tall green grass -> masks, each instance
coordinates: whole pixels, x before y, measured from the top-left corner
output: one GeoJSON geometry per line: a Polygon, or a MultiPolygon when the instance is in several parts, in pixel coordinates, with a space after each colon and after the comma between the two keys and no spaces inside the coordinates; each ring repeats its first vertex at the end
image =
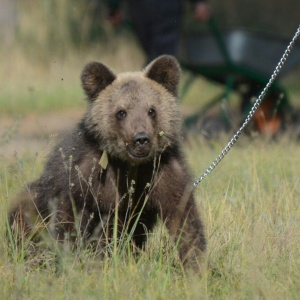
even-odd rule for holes
{"type": "MultiPolygon", "coordinates": [[[[0,297],[4,299],[22,297],[27,299],[52,297],[56,299],[69,298],[141,299],[200,299],[204,298],[221,299],[263,298],[268,299],[296,299],[300,291],[300,248],[300,204],[298,200],[300,191],[299,172],[299,145],[284,137],[276,143],[260,141],[242,140],[222,162],[217,169],[198,186],[195,191],[201,213],[205,223],[208,240],[207,266],[204,262],[204,271],[202,277],[183,272],[178,262],[165,232],[159,226],[151,237],[147,248],[137,260],[129,251],[124,256],[118,251],[102,260],[87,252],[62,255],[57,266],[56,255],[44,252],[43,264],[36,263],[34,259],[17,261],[9,257],[9,250],[4,235],[7,203],[23,183],[39,175],[43,161],[43,157],[29,157],[21,158],[17,161],[2,161],[0,181],[1,229],[0,235],[1,257],[0,278],[1,282],[0,297]]],[[[193,137],[189,141],[186,151],[195,174],[199,174],[221,150],[222,144],[217,142],[213,147],[200,139],[193,137]]]]}

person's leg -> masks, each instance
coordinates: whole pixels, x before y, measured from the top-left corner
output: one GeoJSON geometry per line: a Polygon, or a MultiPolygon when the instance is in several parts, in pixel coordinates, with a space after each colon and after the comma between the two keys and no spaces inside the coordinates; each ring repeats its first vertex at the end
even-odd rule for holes
{"type": "Polygon", "coordinates": [[[149,56],[150,61],[155,58],[163,54],[168,54],[176,56],[177,54],[179,43],[181,24],[183,12],[183,9],[181,1],[171,0],[165,0],[163,1],[158,1],[157,6],[159,11],[156,16],[152,24],[152,44],[150,45],[149,56]]]}
{"type": "Polygon", "coordinates": [[[147,63],[159,56],[163,54],[170,54],[176,56],[179,42],[182,13],[182,5],[181,0],[128,0],[128,6],[131,19],[138,38],[147,56],[147,63]]]}
{"type": "Polygon", "coordinates": [[[139,41],[148,58],[149,55],[149,50],[152,43],[152,29],[151,27],[152,21],[155,15],[154,2],[155,4],[156,0],[128,0],[128,8],[131,21],[136,34],[139,41]]]}

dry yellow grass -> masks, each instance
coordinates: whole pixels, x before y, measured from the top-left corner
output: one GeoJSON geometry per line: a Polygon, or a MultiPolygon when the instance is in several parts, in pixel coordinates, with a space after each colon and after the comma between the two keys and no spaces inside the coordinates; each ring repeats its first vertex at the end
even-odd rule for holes
{"type": "MultiPolygon", "coordinates": [[[[2,167],[0,181],[1,227],[0,237],[1,243],[1,266],[0,273],[1,283],[0,294],[3,299],[23,297],[27,299],[52,297],[56,299],[65,298],[73,298],[138,299],[142,298],[153,299],[177,299],[228,298],[232,299],[251,298],[280,299],[296,299],[300,291],[300,228],[300,205],[298,200],[300,191],[299,172],[299,145],[284,137],[276,143],[260,141],[242,140],[222,162],[215,171],[195,189],[201,212],[205,222],[208,239],[208,263],[202,278],[184,275],[179,265],[173,265],[172,250],[168,249],[168,241],[158,227],[147,250],[136,262],[131,255],[112,257],[101,261],[86,253],[62,256],[57,264],[53,263],[55,259],[53,254],[45,253],[41,265],[37,267],[35,261],[18,261],[9,257],[4,235],[6,203],[24,183],[39,175],[43,162],[43,157],[28,156],[21,158],[18,163],[1,161],[2,167]]],[[[221,149],[223,143],[215,144],[214,149],[199,138],[193,138],[186,149],[189,160],[193,166],[193,171],[197,174],[206,167],[221,149]]]]}

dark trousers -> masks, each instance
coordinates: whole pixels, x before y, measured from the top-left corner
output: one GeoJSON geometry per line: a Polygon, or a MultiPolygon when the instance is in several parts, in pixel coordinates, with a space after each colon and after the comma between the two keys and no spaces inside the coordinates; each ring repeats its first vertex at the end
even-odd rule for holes
{"type": "Polygon", "coordinates": [[[181,0],[128,0],[128,8],[133,27],[143,48],[146,53],[148,62],[163,54],[177,55],[180,33],[182,15],[183,9],[181,0]]]}

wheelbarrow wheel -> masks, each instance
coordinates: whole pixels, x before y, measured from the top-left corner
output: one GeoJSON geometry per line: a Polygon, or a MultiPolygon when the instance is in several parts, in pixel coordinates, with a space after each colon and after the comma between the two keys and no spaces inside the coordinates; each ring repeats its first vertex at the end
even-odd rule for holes
{"type": "MultiPolygon", "coordinates": [[[[263,135],[272,136],[280,132],[280,130],[284,128],[284,113],[285,99],[278,93],[272,92],[265,98],[257,109],[253,117],[253,126],[256,131],[263,135]]],[[[248,93],[243,95],[241,110],[244,117],[248,114],[254,102],[251,100],[256,100],[256,96],[253,96],[254,93],[248,93]]]]}
{"type": "Polygon", "coordinates": [[[253,117],[253,120],[255,127],[260,134],[272,136],[279,132],[279,131],[282,127],[282,123],[283,123],[282,117],[278,110],[274,110],[274,99],[270,98],[266,98],[263,102],[258,108],[253,117]]]}

